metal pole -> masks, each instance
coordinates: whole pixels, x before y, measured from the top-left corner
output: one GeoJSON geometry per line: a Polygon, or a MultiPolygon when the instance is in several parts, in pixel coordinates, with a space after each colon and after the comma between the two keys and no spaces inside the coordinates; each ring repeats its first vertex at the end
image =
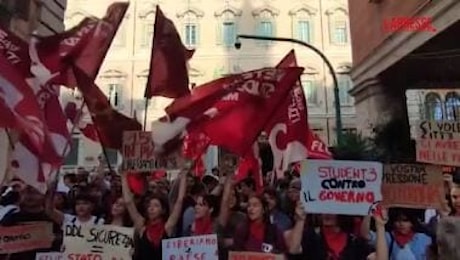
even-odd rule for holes
{"type": "Polygon", "coordinates": [[[299,44],[312,50],[321,57],[326,64],[331,73],[334,85],[334,94],[336,129],[336,133],[337,143],[340,144],[342,135],[342,126],[341,111],[339,91],[338,82],[336,74],[333,67],[330,62],[327,58],[320,50],[313,46],[305,42],[296,39],[280,37],[274,37],[251,35],[247,35],[241,34],[237,36],[237,40],[234,46],[238,49],[242,46],[238,39],[248,39],[269,41],[288,42],[299,44]]]}

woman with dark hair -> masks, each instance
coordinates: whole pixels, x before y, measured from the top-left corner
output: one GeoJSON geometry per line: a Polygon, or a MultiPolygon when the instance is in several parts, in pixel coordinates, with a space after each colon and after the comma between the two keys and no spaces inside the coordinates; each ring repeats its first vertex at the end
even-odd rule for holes
{"type": "Polygon", "coordinates": [[[263,193],[264,197],[268,204],[268,206],[270,217],[270,222],[278,227],[282,232],[289,230],[292,226],[292,222],[290,218],[285,213],[280,210],[279,204],[280,201],[274,188],[269,187],[265,189],[263,193]]]}
{"type": "Polygon", "coordinates": [[[133,260],[162,259],[162,240],[172,236],[181,213],[182,205],[186,190],[186,172],[188,172],[188,167],[187,170],[180,173],[178,178],[179,184],[179,190],[177,198],[172,209],[171,214],[169,214],[169,204],[167,200],[164,196],[153,195],[147,198],[144,202],[142,215],[137,209],[127,183],[126,177],[122,178],[122,185],[123,197],[125,201],[127,209],[134,223],[134,227],[136,232],[136,246],[135,255],[133,256],[133,260]]]}
{"type": "Polygon", "coordinates": [[[239,226],[234,234],[234,249],[237,251],[242,251],[261,252],[279,254],[285,253],[286,249],[285,237],[287,237],[286,231],[284,234],[274,225],[270,221],[270,213],[267,201],[263,196],[255,195],[251,195],[248,200],[247,215],[248,221],[247,221],[239,226]]]}
{"type": "MultiPolygon", "coordinates": [[[[288,259],[304,259],[327,260],[366,260],[375,251],[365,240],[355,236],[352,234],[353,226],[353,221],[351,217],[347,216],[331,214],[321,214],[319,218],[320,222],[319,228],[312,227],[308,226],[304,227],[300,221],[302,221],[299,209],[296,211],[297,221],[291,235],[290,244],[290,253],[294,254],[288,259]],[[303,229],[303,233],[299,234],[299,224],[303,229]]],[[[303,216],[303,223],[307,223],[306,216],[303,216]]]]}
{"type": "Polygon", "coordinates": [[[123,198],[119,196],[111,206],[110,212],[106,215],[105,220],[105,224],[119,226],[128,227],[132,227],[133,225],[133,221],[132,221],[126,206],[126,204],[123,198]]]}
{"type": "MultiPolygon", "coordinates": [[[[385,233],[385,236],[388,247],[389,257],[392,260],[422,260],[427,259],[427,248],[432,244],[432,239],[421,231],[422,227],[417,218],[417,212],[414,210],[402,208],[393,208],[389,210],[389,215],[388,228],[390,231],[385,233]]],[[[370,232],[370,218],[366,217],[362,224],[361,235],[369,240],[371,244],[375,244],[376,240],[375,232],[370,232]]]]}

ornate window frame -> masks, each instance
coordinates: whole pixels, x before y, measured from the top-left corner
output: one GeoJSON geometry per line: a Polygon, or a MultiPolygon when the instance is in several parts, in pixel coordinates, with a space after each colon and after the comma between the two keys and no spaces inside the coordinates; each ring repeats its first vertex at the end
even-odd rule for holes
{"type": "Polygon", "coordinates": [[[314,31],[315,23],[314,21],[318,10],[306,4],[302,4],[294,8],[289,11],[289,15],[291,16],[292,22],[292,37],[296,39],[305,41],[305,39],[301,39],[299,33],[299,23],[302,22],[308,22],[309,26],[309,34],[308,39],[310,40],[305,42],[311,43],[314,42],[314,31]]]}
{"type": "Polygon", "coordinates": [[[233,23],[234,25],[234,32],[235,40],[236,42],[236,37],[239,26],[239,20],[242,15],[243,11],[240,9],[236,8],[232,6],[226,6],[223,8],[221,8],[215,11],[214,16],[215,16],[217,20],[216,35],[216,44],[219,45],[229,48],[233,48],[233,43],[226,44],[224,40],[224,23],[233,23]]]}
{"type": "Polygon", "coordinates": [[[340,6],[333,7],[329,9],[325,12],[328,17],[328,21],[329,39],[330,44],[337,46],[344,46],[350,43],[350,37],[349,24],[348,11],[345,6],[340,5],[340,6]],[[345,42],[338,42],[335,36],[335,32],[338,27],[345,27],[345,42]]]}

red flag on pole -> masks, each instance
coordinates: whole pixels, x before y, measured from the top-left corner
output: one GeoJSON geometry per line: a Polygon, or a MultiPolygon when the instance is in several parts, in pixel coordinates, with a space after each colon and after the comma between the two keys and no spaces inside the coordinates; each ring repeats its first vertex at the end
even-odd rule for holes
{"type": "Polygon", "coordinates": [[[144,97],[149,98],[156,96],[161,96],[171,98],[177,98],[186,95],[190,93],[187,69],[187,61],[193,56],[193,51],[187,50],[183,44],[177,31],[172,21],[165,17],[165,16],[157,4],[154,30],[153,43],[151,57],[150,69],[144,97]]]}
{"type": "Polygon", "coordinates": [[[100,142],[105,147],[120,150],[122,146],[123,132],[126,131],[137,131],[142,130],[142,125],[134,119],[128,117],[113,109],[104,93],[100,89],[83,71],[76,67],[73,69],[77,82],[77,86],[82,94],[89,111],[92,115],[93,122],[98,132],[100,142]]]}

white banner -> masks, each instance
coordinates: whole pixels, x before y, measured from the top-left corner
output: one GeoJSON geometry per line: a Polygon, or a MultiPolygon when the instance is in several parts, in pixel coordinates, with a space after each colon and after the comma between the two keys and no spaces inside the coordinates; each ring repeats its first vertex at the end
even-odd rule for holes
{"type": "Polygon", "coordinates": [[[217,235],[213,234],[214,235],[195,236],[170,239],[162,240],[162,259],[190,259],[213,260],[218,259],[218,248],[217,235]]]}

